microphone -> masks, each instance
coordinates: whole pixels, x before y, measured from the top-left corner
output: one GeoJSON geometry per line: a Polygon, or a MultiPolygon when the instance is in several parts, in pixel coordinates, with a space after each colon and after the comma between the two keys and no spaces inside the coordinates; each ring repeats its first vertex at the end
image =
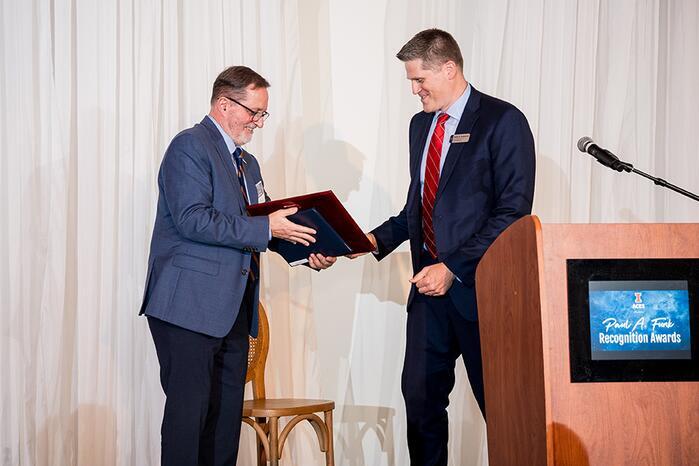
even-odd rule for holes
{"type": "Polygon", "coordinates": [[[581,137],[577,143],[577,146],[580,151],[588,153],[594,157],[598,162],[610,168],[620,172],[625,171],[630,172],[633,167],[632,165],[621,161],[611,152],[596,145],[590,137],[581,137]]]}
{"type": "Polygon", "coordinates": [[[590,137],[582,137],[577,141],[577,146],[580,151],[588,153],[594,157],[598,162],[608,167],[620,172],[624,171],[628,172],[632,172],[651,180],[656,185],[665,187],[692,199],[699,202],[699,196],[693,193],[672,184],[663,179],[648,174],[634,168],[632,164],[621,161],[611,152],[596,145],[590,137]]]}

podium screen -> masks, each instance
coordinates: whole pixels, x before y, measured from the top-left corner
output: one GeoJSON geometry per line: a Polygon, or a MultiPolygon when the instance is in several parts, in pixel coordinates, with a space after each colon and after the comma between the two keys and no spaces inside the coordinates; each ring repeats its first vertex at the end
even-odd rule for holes
{"type": "Polygon", "coordinates": [[[589,281],[589,302],[591,345],[591,356],[593,360],[653,359],[691,359],[691,343],[688,285],[687,281],[589,281]]]}
{"type": "Polygon", "coordinates": [[[699,260],[655,259],[649,260],[611,259],[568,260],[568,283],[571,380],[583,382],[606,381],[699,380],[699,357],[697,349],[697,312],[696,308],[699,260]]]}

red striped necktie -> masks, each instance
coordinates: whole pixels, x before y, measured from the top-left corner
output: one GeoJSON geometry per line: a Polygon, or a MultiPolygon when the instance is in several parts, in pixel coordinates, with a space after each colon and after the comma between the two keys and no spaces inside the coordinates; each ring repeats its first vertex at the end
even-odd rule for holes
{"type": "Polygon", "coordinates": [[[431,138],[427,156],[423,187],[422,206],[422,213],[423,239],[427,249],[433,258],[437,258],[437,250],[432,217],[434,208],[435,198],[439,182],[440,172],[440,162],[445,130],[445,123],[449,117],[448,113],[443,113],[438,117],[437,124],[431,138]]]}

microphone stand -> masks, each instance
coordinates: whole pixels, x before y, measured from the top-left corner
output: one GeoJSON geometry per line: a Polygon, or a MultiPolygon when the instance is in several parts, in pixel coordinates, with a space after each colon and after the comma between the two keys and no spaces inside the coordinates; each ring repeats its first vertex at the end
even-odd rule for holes
{"type": "Polygon", "coordinates": [[[612,162],[612,166],[609,168],[619,171],[633,172],[652,181],[656,185],[670,189],[689,198],[699,202],[699,196],[682,188],[672,184],[661,178],[653,176],[635,168],[634,168],[632,164],[618,160],[612,162]]]}

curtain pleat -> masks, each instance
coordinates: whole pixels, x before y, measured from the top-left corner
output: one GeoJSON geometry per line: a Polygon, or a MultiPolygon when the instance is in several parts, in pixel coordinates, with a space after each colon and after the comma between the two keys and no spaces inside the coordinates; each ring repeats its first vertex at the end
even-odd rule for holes
{"type": "MultiPolygon", "coordinates": [[[[407,124],[419,107],[395,53],[414,33],[431,26],[450,30],[462,47],[465,77],[480,90],[514,103],[526,114],[538,145],[535,212],[545,222],[697,222],[697,205],[640,177],[608,170],[574,148],[578,137],[590,136],[624,160],[691,191],[698,191],[695,136],[699,121],[699,97],[695,89],[699,66],[699,4],[693,0],[493,1],[488,0],[331,2],[327,0],[265,1],[8,0],[0,3],[0,304],[0,465],[158,465],[163,400],[153,345],[144,319],[138,316],[157,197],[156,172],[167,145],[177,132],[198,122],[208,111],[212,80],[226,66],[245,63],[270,80],[270,117],[248,148],[259,158],[268,192],[277,198],[331,188],[365,230],[403,208],[408,181],[407,124]]],[[[262,296],[270,317],[272,341],[267,369],[268,396],[335,399],[335,446],[338,465],[407,465],[404,407],[400,391],[410,259],[406,244],[379,264],[371,258],[343,260],[323,274],[288,266],[273,253],[263,255],[262,296]]],[[[457,383],[450,401],[450,465],[487,464],[485,427],[469,389],[462,363],[457,361],[457,383]]],[[[323,465],[312,428],[297,427],[285,446],[283,462],[298,465],[323,465]]],[[[254,458],[253,433],[243,426],[240,464],[250,464],[254,458]]]]}

